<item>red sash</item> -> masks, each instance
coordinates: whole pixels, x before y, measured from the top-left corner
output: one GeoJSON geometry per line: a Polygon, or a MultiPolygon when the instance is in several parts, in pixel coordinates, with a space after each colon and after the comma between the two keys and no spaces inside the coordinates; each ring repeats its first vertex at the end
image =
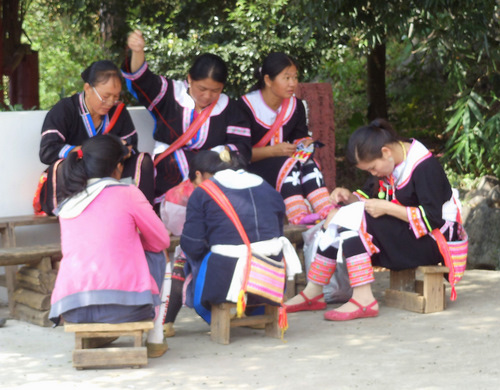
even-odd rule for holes
{"type": "Polygon", "coordinates": [[[284,99],[282,104],[281,109],[274,122],[270,129],[254,147],[261,147],[266,146],[270,142],[271,138],[275,136],[283,124],[285,115],[288,109],[290,102],[290,98],[288,99],[284,99]]]}
{"type": "Polygon", "coordinates": [[[155,157],[154,162],[154,166],[156,167],[160,161],[180,148],[187,144],[194,136],[199,129],[208,118],[210,115],[218,100],[216,100],[208,107],[204,109],[190,125],[186,131],[176,140],[163,152],[155,157]]]}
{"type": "MultiPolygon", "coordinates": [[[[237,305],[237,316],[240,318],[245,310],[246,304],[244,296],[246,291],[250,276],[253,256],[250,242],[246,232],[234,208],[227,197],[217,185],[210,180],[206,180],[198,186],[206,191],[222,209],[234,224],[247,248],[247,266],[245,272],[244,280],[242,284],[242,289],[239,294],[237,305]]],[[[281,306],[279,310],[279,325],[282,330],[282,335],[288,327],[286,311],[281,298],[281,306]]],[[[283,263],[286,261],[283,257],[283,263]]],[[[283,279],[285,278],[283,273],[283,279]]]]}
{"type": "Polygon", "coordinates": [[[124,103],[120,103],[117,107],[108,125],[104,131],[103,134],[106,134],[110,132],[116,123],[118,118],[120,115],[125,105],[124,103]]]}

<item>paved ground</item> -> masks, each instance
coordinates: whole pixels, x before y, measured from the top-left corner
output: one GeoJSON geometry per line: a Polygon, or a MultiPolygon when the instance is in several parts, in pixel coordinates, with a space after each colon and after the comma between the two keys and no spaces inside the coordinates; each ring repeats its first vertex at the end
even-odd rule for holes
{"type": "Polygon", "coordinates": [[[44,328],[10,319],[0,330],[0,389],[165,389],[169,388],[192,389],[389,389],[498,389],[500,385],[500,306],[500,271],[468,271],[458,287],[458,301],[449,302],[445,312],[423,315],[383,306],[382,292],[388,285],[387,271],[378,273],[375,289],[381,304],[380,317],[335,324],[324,320],[321,312],[295,313],[289,315],[290,328],[283,341],[264,337],[263,332],[245,328],[233,329],[231,344],[227,346],[211,343],[208,334],[209,327],[189,309],[182,309],[176,328],[178,335],[169,340],[170,350],[162,358],[150,360],[147,367],[139,369],[109,369],[76,371],[72,366],[71,358],[74,336],[60,328],[44,328]]]}

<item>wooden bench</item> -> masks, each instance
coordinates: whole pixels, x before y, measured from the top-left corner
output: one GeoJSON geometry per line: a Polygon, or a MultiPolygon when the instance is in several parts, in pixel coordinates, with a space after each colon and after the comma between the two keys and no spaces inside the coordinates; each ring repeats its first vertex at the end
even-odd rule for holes
{"type": "Polygon", "coordinates": [[[279,327],[279,307],[277,306],[265,305],[265,314],[239,318],[231,318],[231,311],[236,309],[236,304],[232,303],[220,303],[222,304],[212,305],[211,314],[211,340],[224,345],[230,344],[230,330],[232,327],[249,326],[255,326],[264,325],[266,336],[277,338],[281,338],[281,331],[279,327]]]}
{"type": "Polygon", "coordinates": [[[13,314],[14,304],[12,298],[16,285],[16,273],[18,269],[18,265],[29,264],[34,264],[40,261],[44,257],[55,255],[60,255],[60,244],[50,245],[40,245],[34,246],[16,247],[16,228],[23,226],[33,226],[58,223],[58,218],[51,216],[39,216],[33,214],[27,215],[0,217],[0,233],[2,244],[0,255],[0,266],[5,266],[5,276],[0,275],[0,285],[6,287],[8,296],[9,308],[11,315],[13,314]]]}
{"type": "MultiPolygon", "coordinates": [[[[29,280],[32,286],[40,285],[40,289],[34,288],[37,294],[44,294],[49,296],[52,290],[52,286],[55,281],[55,271],[52,273],[52,259],[56,258],[61,258],[61,244],[49,244],[47,245],[36,245],[24,247],[14,247],[0,248],[0,266],[6,266],[6,275],[0,282],[7,287],[8,302],[10,314],[15,318],[21,319],[36,318],[39,313],[35,313],[28,309],[24,310],[20,308],[16,312],[16,300],[23,299],[17,286],[17,279],[29,280]],[[34,269],[22,268],[19,272],[23,271],[22,275],[18,274],[18,265],[30,265],[34,269]]],[[[48,326],[48,320],[38,318],[35,322],[29,321],[39,325],[48,326]]],[[[39,307],[46,309],[45,304],[39,307]]],[[[29,291],[25,289],[21,291],[29,291]]]]}
{"type": "Polygon", "coordinates": [[[78,369],[91,368],[116,367],[138,367],[147,365],[148,361],[147,354],[147,349],[143,341],[143,332],[152,329],[154,325],[152,321],[142,321],[136,322],[115,324],[95,323],[65,323],[64,328],[66,332],[75,332],[75,348],[73,352],[73,366],[78,369]],[[83,338],[99,338],[120,337],[122,336],[132,336],[134,340],[132,347],[120,347],[116,346],[107,348],[84,348],[83,338]]]}
{"type": "Polygon", "coordinates": [[[421,266],[415,269],[410,269],[399,271],[390,271],[390,288],[385,291],[385,302],[387,306],[403,309],[420,313],[431,313],[445,310],[445,295],[444,274],[449,272],[448,268],[444,266],[421,266]]]}

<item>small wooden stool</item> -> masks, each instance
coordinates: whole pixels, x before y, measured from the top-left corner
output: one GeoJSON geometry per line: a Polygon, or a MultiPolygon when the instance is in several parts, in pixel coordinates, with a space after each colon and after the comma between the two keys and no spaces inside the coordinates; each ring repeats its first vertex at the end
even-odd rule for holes
{"type": "Polygon", "coordinates": [[[390,271],[390,288],[385,291],[385,302],[387,306],[399,308],[420,313],[431,313],[445,310],[445,297],[444,274],[449,272],[448,268],[444,266],[421,266],[414,269],[410,269],[399,271],[390,271]],[[423,280],[416,279],[416,272],[423,274],[423,280]]]}
{"type": "Polygon", "coordinates": [[[100,323],[65,323],[64,327],[66,332],[75,332],[75,349],[73,352],[73,366],[78,369],[104,367],[124,367],[129,366],[138,367],[147,365],[148,361],[147,354],[147,349],[143,344],[143,332],[152,329],[154,325],[152,321],[135,322],[114,324],[100,323]],[[83,338],[98,338],[118,337],[122,336],[134,336],[134,347],[93,348],[84,349],[83,344],[83,338]]]}
{"type": "Polygon", "coordinates": [[[265,314],[239,318],[231,318],[230,310],[237,307],[235,303],[223,303],[222,304],[212,305],[211,314],[211,340],[224,345],[230,344],[230,328],[242,326],[265,325],[265,335],[276,338],[281,338],[281,331],[279,327],[279,307],[265,304],[265,314]]]}

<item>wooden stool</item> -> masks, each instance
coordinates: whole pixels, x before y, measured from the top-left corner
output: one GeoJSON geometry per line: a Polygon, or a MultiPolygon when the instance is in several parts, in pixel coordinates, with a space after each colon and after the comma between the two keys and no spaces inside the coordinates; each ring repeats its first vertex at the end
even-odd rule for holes
{"type": "Polygon", "coordinates": [[[75,332],[75,349],[73,352],[73,366],[78,369],[104,367],[121,367],[130,366],[137,367],[147,365],[148,361],[147,354],[147,349],[143,344],[143,332],[152,329],[154,325],[152,321],[135,322],[114,324],[100,323],[65,323],[64,327],[66,332],[75,332]],[[84,349],[83,344],[83,338],[98,338],[118,337],[122,336],[134,336],[134,347],[93,348],[84,349]]]}
{"type": "Polygon", "coordinates": [[[399,308],[420,313],[431,313],[445,310],[445,297],[444,274],[449,272],[448,268],[444,266],[421,266],[415,269],[410,269],[399,271],[390,271],[390,288],[385,291],[385,302],[387,306],[399,308]],[[423,274],[423,280],[416,279],[416,271],[423,274]]]}
{"type": "Polygon", "coordinates": [[[279,307],[277,306],[265,305],[265,314],[239,318],[231,318],[230,310],[237,307],[235,303],[223,303],[221,304],[212,305],[211,314],[211,340],[221,344],[229,345],[230,339],[230,328],[242,326],[265,325],[265,335],[276,338],[281,338],[281,331],[279,327],[279,307]]]}

